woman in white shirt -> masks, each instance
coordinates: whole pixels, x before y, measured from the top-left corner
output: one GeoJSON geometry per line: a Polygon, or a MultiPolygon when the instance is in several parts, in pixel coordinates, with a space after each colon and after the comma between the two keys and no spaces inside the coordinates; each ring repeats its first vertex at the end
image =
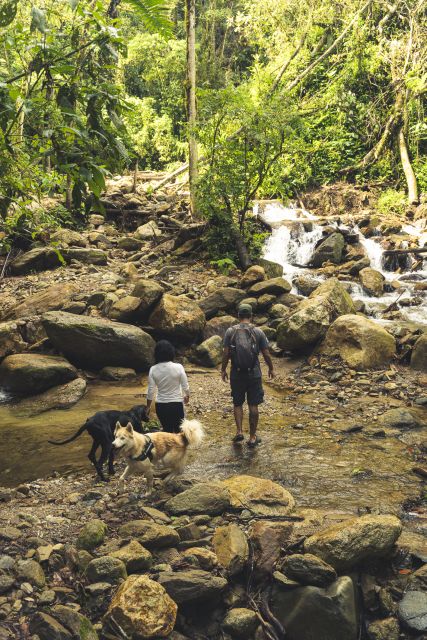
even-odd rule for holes
{"type": "Polygon", "coordinates": [[[185,370],[181,364],[174,362],[175,350],[172,344],[166,340],[162,340],[156,343],[154,355],[156,364],[151,367],[149,372],[147,398],[147,413],[149,413],[156,389],[157,389],[156,412],[164,432],[179,433],[181,423],[185,416],[184,411],[184,405],[189,403],[189,387],[185,370]]]}

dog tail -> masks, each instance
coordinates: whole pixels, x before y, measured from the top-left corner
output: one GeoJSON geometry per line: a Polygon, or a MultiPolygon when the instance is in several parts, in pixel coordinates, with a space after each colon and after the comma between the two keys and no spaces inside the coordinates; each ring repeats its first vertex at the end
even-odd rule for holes
{"type": "Polygon", "coordinates": [[[204,428],[202,424],[197,420],[192,420],[184,419],[181,426],[182,433],[189,446],[196,447],[200,445],[202,441],[205,434],[204,428]]]}
{"type": "Polygon", "coordinates": [[[64,445],[69,443],[76,439],[85,431],[87,427],[87,423],[85,423],[74,435],[67,439],[62,441],[57,441],[49,440],[47,441],[51,444],[58,445],[64,445]]]}

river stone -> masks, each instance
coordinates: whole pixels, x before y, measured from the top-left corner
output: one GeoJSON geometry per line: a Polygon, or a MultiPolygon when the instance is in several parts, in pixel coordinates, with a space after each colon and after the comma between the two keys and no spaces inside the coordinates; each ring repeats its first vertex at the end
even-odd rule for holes
{"type": "Polygon", "coordinates": [[[15,579],[13,576],[5,574],[0,574],[0,595],[2,595],[6,593],[11,590],[15,583],[15,579]]]}
{"type": "Polygon", "coordinates": [[[196,302],[184,296],[175,296],[168,294],[164,294],[154,309],[149,318],[148,322],[155,330],[162,337],[185,343],[191,343],[197,340],[203,331],[206,321],[204,312],[196,302]]]}
{"type": "Polygon", "coordinates": [[[137,298],[140,300],[140,304],[138,308],[138,317],[145,320],[154,307],[159,301],[164,293],[164,289],[160,284],[153,280],[145,279],[140,279],[136,281],[131,294],[132,296],[137,298]]]}
{"type": "Polygon", "coordinates": [[[34,272],[42,271],[59,267],[63,264],[56,251],[48,247],[38,247],[31,250],[20,255],[14,259],[10,266],[11,275],[25,275],[34,272]]]}
{"type": "MultiPolygon", "coordinates": [[[[98,640],[98,635],[91,623],[86,617],[69,607],[61,605],[55,605],[50,611],[53,617],[69,631],[71,632],[73,638],[79,638],[79,640],[98,640]]],[[[49,638],[49,640],[53,640],[53,638],[49,638]]]]}
{"type": "Polygon", "coordinates": [[[230,507],[230,495],[228,490],[221,482],[211,482],[209,483],[199,483],[169,499],[165,505],[166,511],[174,515],[193,514],[197,514],[220,515],[230,507]]]}
{"type": "Polygon", "coordinates": [[[323,263],[328,261],[338,265],[341,262],[343,251],[345,245],[344,236],[340,233],[333,233],[320,244],[314,251],[310,261],[310,264],[315,267],[321,267],[323,263]]]}
{"type": "Polygon", "coordinates": [[[83,236],[79,233],[70,229],[62,228],[55,231],[51,236],[51,240],[54,242],[60,243],[61,245],[65,245],[79,247],[86,247],[87,242],[83,236]]]}
{"type": "Polygon", "coordinates": [[[222,360],[223,348],[223,341],[220,336],[214,335],[209,338],[196,347],[194,357],[196,362],[200,365],[206,367],[213,368],[220,364],[222,360]]]}
{"type": "Polygon", "coordinates": [[[306,539],[304,545],[305,552],[312,553],[331,565],[338,571],[346,570],[363,561],[386,555],[391,551],[402,530],[401,522],[397,517],[390,515],[368,515],[344,521],[321,531],[306,539]]]}
{"type": "Polygon", "coordinates": [[[113,597],[105,617],[106,622],[111,617],[130,638],[164,638],[169,637],[175,625],[177,612],[177,606],[159,583],[153,581],[147,576],[130,576],[119,588],[113,597]]]}
{"type": "Polygon", "coordinates": [[[325,589],[313,586],[307,586],[286,590],[277,585],[273,588],[271,605],[270,606],[274,616],[279,620],[286,630],[287,640],[358,640],[358,629],[355,592],[352,580],[347,576],[342,576],[325,589]]]}
{"type": "Polygon", "coordinates": [[[117,244],[118,248],[124,251],[129,252],[136,252],[140,250],[142,246],[142,241],[134,237],[130,236],[125,236],[118,239],[117,244]]]}
{"type": "Polygon", "coordinates": [[[339,316],[346,314],[355,314],[354,304],[350,296],[342,284],[335,278],[331,278],[319,286],[308,298],[301,301],[293,313],[288,316],[277,328],[277,344],[280,349],[289,350],[300,350],[310,347],[323,338],[332,322],[339,316]]]}
{"type": "Polygon", "coordinates": [[[399,618],[406,628],[407,628],[414,632],[427,632],[427,592],[411,590],[406,593],[398,606],[398,612],[399,618]]]}
{"type": "Polygon", "coordinates": [[[247,509],[253,513],[258,515],[269,516],[285,516],[290,514],[295,506],[295,502],[293,496],[285,489],[278,484],[268,479],[245,475],[234,476],[222,481],[222,485],[230,492],[231,507],[235,509],[247,509]]]}
{"type": "Polygon", "coordinates": [[[425,333],[419,337],[414,346],[411,357],[410,366],[413,369],[421,371],[427,372],[427,333],[425,333]]]}
{"type": "Polygon", "coordinates": [[[68,409],[78,402],[85,394],[87,386],[86,380],[82,378],[77,378],[68,383],[54,387],[43,393],[23,400],[13,407],[19,413],[31,415],[37,415],[46,411],[54,409],[68,409]]]}
{"type": "Polygon", "coordinates": [[[273,573],[275,566],[281,555],[281,551],[285,544],[289,542],[294,526],[292,522],[277,522],[265,520],[255,520],[251,525],[249,532],[249,537],[253,556],[255,577],[263,579],[273,573]]]}
{"type": "Polygon", "coordinates": [[[388,409],[380,418],[381,424],[386,428],[411,429],[421,427],[422,424],[415,414],[408,409],[403,407],[399,408],[388,409]]]}
{"type": "Polygon", "coordinates": [[[278,277],[258,282],[249,288],[248,293],[258,298],[263,295],[268,294],[276,296],[290,292],[292,287],[288,282],[281,277],[278,277]]]}
{"type": "Polygon", "coordinates": [[[136,238],[144,241],[153,239],[161,236],[162,233],[155,221],[150,221],[145,224],[138,227],[135,233],[136,238]]]}
{"type": "Polygon", "coordinates": [[[119,322],[126,322],[132,320],[136,315],[140,305],[140,299],[136,297],[132,296],[125,296],[112,304],[108,312],[108,317],[113,320],[117,320],[119,322]]]}
{"type": "Polygon", "coordinates": [[[253,285],[258,282],[265,280],[266,276],[265,271],[263,267],[259,265],[251,265],[245,272],[240,282],[240,288],[244,289],[249,287],[253,285]]]}
{"type": "Polygon", "coordinates": [[[223,629],[234,638],[240,638],[247,640],[252,637],[259,623],[257,614],[253,610],[245,608],[234,608],[227,612],[222,624],[223,629]]]}
{"type": "Polygon", "coordinates": [[[219,336],[223,339],[228,328],[238,323],[238,319],[232,316],[227,315],[223,316],[217,317],[211,319],[207,321],[203,333],[203,339],[206,340],[214,335],[219,336]]]}
{"type": "Polygon", "coordinates": [[[396,353],[396,343],[394,337],[379,324],[363,316],[347,314],[338,317],[328,329],[324,340],[319,349],[319,353],[333,357],[340,357],[350,368],[361,370],[386,366],[396,353]]]}
{"type": "Polygon", "coordinates": [[[381,620],[377,620],[368,625],[368,636],[370,640],[399,640],[399,624],[395,618],[388,618],[381,620]]]}
{"type": "Polygon", "coordinates": [[[82,367],[98,370],[106,366],[116,366],[131,367],[139,371],[147,371],[154,361],[154,349],[155,343],[152,337],[138,327],[110,321],[105,319],[82,316],[63,312],[49,312],[43,316],[43,325],[50,340],[56,348],[65,354],[73,362],[82,367]]]}
{"type": "Polygon", "coordinates": [[[205,298],[199,301],[199,305],[204,312],[208,320],[212,318],[221,311],[235,311],[242,300],[247,296],[246,291],[229,287],[223,287],[217,289],[205,298]]]}
{"type": "Polygon", "coordinates": [[[136,377],[136,371],[133,369],[125,367],[104,367],[99,373],[100,379],[108,381],[115,381],[128,380],[136,377]]]}
{"type": "Polygon", "coordinates": [[[45,586],[46,582],[46,578],[43,569],[39,563],[34,560],[28,559],[30,560],[22,560],[17,562],[16,569],[17,578],[22,582],[29,582],[31,585],[41,589],[45,586]]]}
{"type": "Polygon", "coordinates": [[[321,587],[326,587],[337,579],[337,575],[335,569],[325,562],[316,556],[308,554],[293,554],[286,557],[281,569],[287,576],[303,585],[309,585],[321,587]]]}
{"type": "Polygon", "coordinates": [[[152,554],[146,549],[136,540],[131,540],[130,542],[111,554],[110,555],[121,560],[125,563],[127,572],[128,574],[137,573],[150,569],[152,562],[152,554]]]}
{"type": "Polygon", "coordinates": [[[256,263],[264,268],[266,276],[269,279],[275,278],[282,277],[284,270],[282,265],[273,261],[268,260],[264,258],[258,258],[256,263]]]}
{"type": "Polygon", "coordinates": [[[378,271],[369,267],[361,269],[358,275],[361,282],[363,288],[368,295],[379,297],[383,295],[384,287],[384,283],[385,279],[383,275],[378,271]]]}
{"type": "Polygon", "coordinates": [[[165,571],[159,574],[158,581],[165,589],[172,599],[179,605],[193,604],[201,602],[213,608],[216,605],[221,594],[227,586],[227,580],[221,577],[213,576],[210,572],[195,569],[191,570],[175,572],[165,571]]]}
{"type": "Polygon", "coordinates": [[[236,524],[231,524],[216,528],[212,541],[212,544],[216,555],[220,564],[225,568],[230,576],[234,576],[242,572],[248,562],[249,556],[249,548],[246,536],[242,530],[236,524]]]}
{"type": "MultiPolygon", "coordinates": [[[[36,637],[40,640],[74,640],[72,633],[70,632],[51,615],[38,610],[30,619],[29,624],[29,630],[33,637],[36,637]]],[[[94,636],[95,639],[98,636],[94,636]]]]}
{"type": "Polygon", "coordinates": [[[309,296],[320,284],[319,280],[313,277],[304,275],[299,275],[293,279],[293,283],[301,294],[305,296],[309,296]]]}
{"type": "Polygon", "coordinates": [[[101,519],[94,519],[86,523],[81,529],[78,536],[76,544],[77,548],[90,551],[101,545],[105,538],[107,531],[107,526],[101,519]]]}
{"type": "Polygon", "coordinates": [[[0,325],[0,360],[9,355],[20,353],[26,349],[27,345],[25,341],[23,340],[17,324],[14,322],[2,322],[0,325]]]}
{"type": "Polygon", "coordinates": [[[197,564],[198,568],[207,571],[212,571],[218,564],[218,559],[215,553],[208,549],[201,547],[192,547],[187,549],[181,553],[182,558],[187,562],[191,564],[197,564]]]}
{"type": "MultiPolygon", "coordinates": [[[[427,564],[425,564],[422,566],[409,577],[407,587],[408,590],[425,591],[427,592],[427,564]]],[[[399,542],[400,545],[400,539],[399,542]]]]}
{"type": "Polygon", "coordinates": [[[100,582],[107,582],[111,584],[117,584],[127,578],[126,566],[122,560],[109,556],[100,556],[102,557],[95,558],[89,563],[86,569],[85,574],[89,581],[93,583],[100,582]]]}
{"type": "Polygon", "coordinates": [[[151,550],[167,547],[176,546],[180,540],[178,533],[175,529],[167,525],[159,524],[145,520],[133,520],[120,527],[119,531],[119,535],[122,539],[133,537],[137,538],[141,544],[151,550]]]}
{"type": "Polygon", "coordinates": [[[14,393],[26,395],[36,394],[44,391],[54,386],[69,382],[77,377],[77,372],[75,368],[62,357],[41,355],[37,354],[15,354],[7,357],[3,360],[0,366],[0,386],[14,393]]]}

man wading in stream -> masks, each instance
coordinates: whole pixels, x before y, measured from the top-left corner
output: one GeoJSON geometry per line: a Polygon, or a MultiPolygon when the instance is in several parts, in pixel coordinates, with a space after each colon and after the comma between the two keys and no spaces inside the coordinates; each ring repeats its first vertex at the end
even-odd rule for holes
{"type": "Polygon", "coordinates": [[[271,380],[274,376],[273,365],[268,346],[268,341],[262,330],[252,325],[252,307],[248,304],[241,304],[238,311],[239,324],[230,327],[226,332],[224,339],[224,347],[221,371],[222,381],[228,380],[227,368],[228,362],[231,358],[230,384],[234,408],[234,414],[237,430],[233,440],[234,444],[243,441],[243,404],[246,397],[249,410],[250,437],[247,446],[254,447],[261,442],[257,435],[257,429],[259,417],[258,406],[263,402],[264,394],[261,370],[258,356],[261,351],[268,368],[268,375],[271,380]]]}

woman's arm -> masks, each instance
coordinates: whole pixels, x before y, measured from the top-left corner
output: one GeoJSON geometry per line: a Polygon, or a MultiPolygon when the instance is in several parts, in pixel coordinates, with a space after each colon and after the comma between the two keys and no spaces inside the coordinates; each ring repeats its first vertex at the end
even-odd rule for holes
{"type": "Polygon", "coordinates": [[[155,391],[156,386],[153,375],[152,370],[152,368],[150,368],[148,379],[147,400],[146,410],[148,415],[149,415],[155,391]]]}
{"type": "Polygon", "coordinates": [[[180,379],[181,388],[183,396],[184,404],[188,404],[190,395],[189,389],[189,385],[187,376],[185,372],[184,367],[182,367],[182,369],[180,379]]]}

